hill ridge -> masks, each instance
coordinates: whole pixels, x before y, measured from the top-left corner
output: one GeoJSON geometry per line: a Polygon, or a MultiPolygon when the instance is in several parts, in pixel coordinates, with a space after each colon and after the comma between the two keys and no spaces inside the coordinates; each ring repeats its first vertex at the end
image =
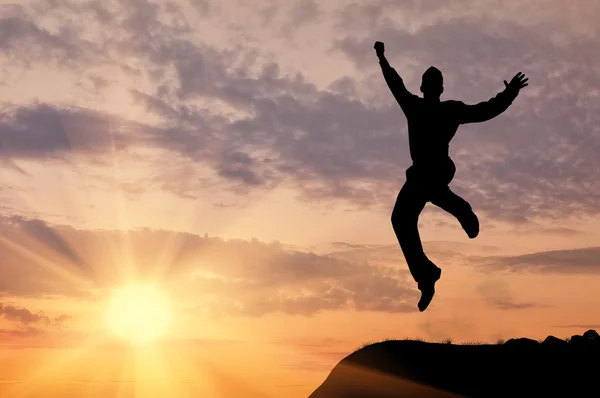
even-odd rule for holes
{"type": "Polygon", "coordinates": [[[580,335],[575,335],[566,341],[550,335],[542,342],[524,337],[511,339],[502,344],[463,345],[406,340],[390,340],[370,344],[348,355],[337,364],[323,383],[308,398],[409,398],[507,397],[577,397],[600,396],[600,387],[597,376],[600,372],[600,363],[597,359],[600,352],[600,337],[595,330],[591,329],[580,335]]]}

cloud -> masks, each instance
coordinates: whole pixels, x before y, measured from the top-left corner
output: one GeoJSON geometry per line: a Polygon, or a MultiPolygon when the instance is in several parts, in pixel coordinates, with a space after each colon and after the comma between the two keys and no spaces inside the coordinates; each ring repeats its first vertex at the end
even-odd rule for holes
{"type": "Polygon", "coordinates": [[[364,244],[360,244],[345,242],[337,241],[333,241],[335,242],[331,242],[331,244],[334,248],[342,250],[345,249],[349,250],[356,249],[361,249],[368,248],[371,246],[364,244]]]}
{"type": "MultiPolygon", "coordinates": [[[[305,252],[284,250],[280,244],[264,244],[257,241],[225,241],[215,238],[203,242],[211,247],[202,250],[202,267],[198,268],[193,281],[194,288],[204,293],[206,302],[210,302],[211,310],[217,313],[258,316],[274,312],[302,315],[309,315],[325,310],[353,309],[360,311],[413,312],[416,293],[410,286],[405,273],[395,269],[371,264],[351,262],[305,252]]],[[[194,236],[193,241],[200,243],[201,238],[194,236]]]]}
{"type": "Polygon", "coordinates": [[[309,252],[287,249],[279,242],[265,243],[257,241],[227,240],[212,237],[165,231],[140,230],[122,231],[84,231],[58,225],[46,226],[60,237],[67,247],[76,248],[78,255],[91,271],[71,267],[66,260],[52,257],[55,235],[38,234],[36,230],[22,229],[5,220],[1,224],[3,231],[0,251],[3,261],[0,265],[0,293],[16,296],[52,296],[75,297],[85,300],[95,300],[106,294],[110,288],[123,282],[123,257],[128,259],[128,266],[138,278],[159,281],[181,299],[196,302],[201,295],[198,311],[220,316],[259,316],[277,312],[308,316],[322,311],[352,309],[359,311],[415,312],[416,292],[405,271],[371,262],[345,260],[309,252]],[[38,257],[29,255],[34,248],[38,257]],[[35,239],[37,246],[32,246],[31,239],[35,239]],[[30,251],[17,250],[26,246],[30,251]]]}
{"type": "Polygon", "coordinates": [[[202,16],[207,16],[211,14],[213,5],[212,5],[210,0],[190,0],[190,1],[195,8],[200,12],[202,16]]]}
{"type": "MultiPolygon", "coordinates": [[[[556,0],[551,7],[534,7],[517,3],[496,2],[493,18],[476,1],[444,2],[395,2],[355,3],[329,14],[332,26],[323,27],[326,40],[347,58],[341,61],[337,54],[313,54],[324,68],[335,60],[353,65],[330,84],[316,83],[317,77],[301,71],[301,66],[284,67],[285,53],[273,60],[261,40],[272,32],[264,25],[252,33],[246,25],[217,43],[195,38],[194,26],[178,2],[135,1],[108,5],[94,1],[76,5],[69,1],[55,1],[38,6],[14,7],[3,23],[3,45],[15,57],[37,65],[51,64],[70,72],[91,64],[130,74],[117,85],[129,93],[133,102],[158,122],[144,123],[79,107],[40,104],[15,107],[4,113],[0,125],[0,141],[4,157],[40,158],[68,153],[109,154],[112,148],[158,148],[174,161],[151,163],[157,183],[145,189],[165,189],[187,198],[198,197],[202,180],[240,194],[286,186],[295,188],[303,201],[342,200],[360,207],[388,208],[388,192],[397,191],[403,179],[403,168],[409,165],[405,120],[384,84],[371,46],[375,36],[387,43],[390,59],[415,91],[424,68],[436,64],[445,72],[446,95],[469,102],[485,101],[503,88],[502,81],[522,69],[531,79],[528,87],[505,114],[487,124],[461,128],[451,149],[459,169],[452,187],[471,202],[476,210],[498,220],[522,223],[541,218],[555,220],[574,215],[595,215],[600,211],[600,185],[591,176],[600,169],[597,100],[597,30],[591,22],[598,11],[591,7],[574,8],[556,0]],[[32,56],[16,50],[23,39],[39,50],[32,56]],[[51,30],[47,21],[60,20],[63,28],[51,30]],[[65,22],[64,16],[76,11],[82,16],[65,22]]],[[[295,28],[316,20],[325,11],[311,2],[290,2],[295,28]]],[[[192,4],[203,13],[210,9],[216,26],[235,26],[221,14],[213,15],[207,1],[192,4]]],[[[288,44],[301,40],[303,29],[286,39],[288,44]]],[[[95,72],[85,78],[92,79],[104,76],[95,72]]]]}
{"type": "Polygon", "coordinates": [[[62,314],[55,317],[54,317],[53,321],[58,324],[62,324],[72,319],[73,317],[69,315],[63,314],[62,314]]]}
{"type": "MultiPolygon", "coordinates": [[[[328,254],[332,257],[352,261],[373,263],[392,266],[397,265],[400,260],[402,269],[408,272],[404,259],[404,256],[398,244],[386,245],[366,245],[352,244],[341,242],[334,242],[332,246],[333,251],[328,254]]],[[[481,255],[487,257],[499,251],[499,248],[474,244],[470,242],[466,244],[464,243],[445,241],[425,241],[423,244],[425,251],[430,259],[435,262],[451,264],[464,263],[469,263],[473,261],[472,258],[479,259],[481,255]]]]}
{"type": "Polygon", "coordinates": [[[238,180],[247,185],[264,185],[265,179],[257,174],[257,172],[253,170],[256,166],[257,161],[248,154],[243,152],[235,151],[236,152],[226,153],[220,161],[220,164],[218,170],[219,175],[228,179],[238,180]]]}
{"type": "Polygon", "coordinates": [[[46,335],[51,331],[47,328],[56,327],[60,327],[73,317],[65,314],[61,314],[56,316],[50,317],[42,312],[34,313],[26,308],[4,303],[0,303],[0,317],[16,325],[9,329],[0,329],[0,336],[7,338],[25,338],[46,335]]]}
{"type": "Polygon", "coordinates": [[[511,301],[495,300],[486,300],[490,306],[495,307],[502,310],[517,310],[528,309],[532,308],[539,307],[539,305],[532,303],[518,303],[511,301]]]}
{"type": "Polygon", "coordinates": [[[318,18],[320,12],[320,8],[319,4],[314,0],[310,0],[308,1],[298,1],[294,4],[292,14],[292,25],[296,25],[296,26],[305,24],[318,18]]]}
{"type": "Polygon", "coordinates": [[[597,274],[600,270],[600,247],[588,247],[575,249],[546,251],[516,256],[505,256],[473,257],[473,263],[482,269],[515,272],[549,273],[566,274],[597,274]]]}
{"type": "Polygon", "coordinates": [[[291,40],[297,35],[299,30],[307,26],[314,25],[321,17],[320,5],[314,0],[301,0],[295,2],[289,11],[285,10],[281,12],[281,14],[285,13],[286,17],[285,22],[283,22],[282,33],[285,37],[291,40]]]}
{"type": "Polygon", "coordinates": [[[84,253],[79,253],[83,247],[78,247],[76,252],[73,248],[77,246],[69,237],[72,233],[71,228],[62,226],[58,227],[49,225],[40,220],[12,216],[10,217],[0,217],[0,276],[0,295],[4,294],[10,296],[59,296],[63,295],[80,298],[86,295],[86,290],[95,283],[96,276],[90,266],[89,260],[84,253]]]}
{"type": "MultiPolygon", "coordinates": [[[[152,77],[154,92],[131,91],[133,98],[165,121],[166,126],[145,129],[145,135],[155,146],[165,149],[196,163],[203,163],[238,190],[240,182],[249,189],[253,187],[272,188],[284,180],[298,187],[309,198],[339,197],[365,204],[373,201],[375,186],[388,183],[384,178],[393,174],[380,159],[391,159],[396,155],[392,151],[397,144],[385,122],[386,117],[374,112],[365,104],[328,91],[321,91],[301,75],[282,75],[276,63],[235,65],[246,58],[248,52],[241,49],[236,57],[231,51],[217,49],[182,37],[187,28],[173,23],[166,23],[160,7],[150,2],[138,1],[135,7],[126,7],[111,12],[124,16],[118,26],[107,26],[105,31],[125,32],[100,43],[106,50],[97,56],[96,64],[118,63],[118,59],[137,58],[146,65],[143,71],[152,77]],[[219,112],[220,103],[235,111],[237,116],[232,119],[219,112]],[[387,153],[368,154],[362,162],[361,153],[375,147],[387,149],[387,153]],[[196,100],[211,101],[215,107],[202,109],[192,104],[196,100]],[[120,54],[109,59],[105,54],[120,54]],[[250,72],[257,66],[259,74],[250,72]]],[[[103,137],[111,137],[115,129],[117,140],[125,138],[114,119],[88,110],[70,110],[41,105],[14,110],[6,115],[3,138],[6,156],[41,155],[51,152],[68,150],[72,144],[63,125],[65,119],[78,118],[86,128],[72,135],[80,138],[85,149],[109,150],[103,137]],[[104,140],[86,145],[91,138],[104,140]],[[23,126],[24,133],[19,135],[16,126],[23,126]],[[39,131],[46,125],[53,126],[50,130],[39,131]]],[[[300,15],[314,15],[304,9],[298,8],[300,15]]],[[[114,23],[114,18],[105,18],[106,23],[114,23]]],[[[136,129],[134,121],[126,129],[136,129]]],[[[82,43],[72,45],[85,49],[82,43]]]]}
{"type": "Polygon", "coordinates": [[[29,220],[19,216],[12,216],[9,220],[9,224],[17,226],[27,235],[41,242],[45,245],[72,262],[76,265],[83,268],[86,267],[85,263],[69,244],[45,222],[37,219],[29,220]]]}
{"type": "Polygon", "coordinates": [[[127,121],[104,113],[83,108],[63,108],[47,104],[38,103],[26,106],[10,106],[5,108],[0,116],[0,158],[42,159],[55,157],[62,158],[70,154],[83,153],[89,155],[105,154],[110,151],[121,150],[133,144],[140,124],[127,121]]]}
{"type": "Polygon", "coordinates": [[[10,329],[0,329],[0,337],[5,338],[23,338],[34,337],[42,335],[45,333],[43,330],[37,328],[31,327],[22,327],[24,328],[10,329]]]}
{"type": "MultiPolygon", "coordinates": [[[[501,82],[520,70],[530,77],[530,84],[504,115],[484,124],[461,127],[451,149],[459,169],[453,186],[472,203],[476,209],[485,211],[493,217],[519,223],[537,217],[557,219],[573,214],[598,214],[600,187],[591,176],[600,168],[597,157],[592,154],[598,147],[598,114],[595,107],[597,70],[593,65],[598,63],[598,53],[594,50],[597,34],[584,35],[561,26],[553,19],[544,19],[535,24],[527,23],[526,11],[518,17],[502,7],[493,18],[479,12],[462,12],[448,3],[436,3],[435,10],[406,1],[405,6],[391,8],[402,13],[384,12],[384,5],[348,6],[349,14],[342,17],[340,29],[344,35],[337,43],[338,48],[358,67],[374,75],[380,74],[372,48],[374,37],[388,44],[388,58],[403,76],[408,87],[418,93],[421,74],[429,65],[437,65],[445,74],[446,98],[457,98],[473,104],[488,99],[504,88],[501,82]],[[360,14],[359,20],[368,20],[370,31],[363,29],[351,30],[351,18],[360,14]],[[397,21],[419,14],[423,23],[402,24],[397,21]]],[[[392,100],[384,84],[378,84],[377,90],[392,100]]]]}
{"type": "Polygon", "coordinates": [[[34,324],[41,323],[51,323],[50,318],[42,314],[35,314],[25,308],[20,308],[0,303],[0,315],[4,317],[6,320],[19,322],[24,325],[34,324]]]}
{"type": "Polygon", "coordinates": [[[24,7],[11,7],[12,15],[0,18],[0,48],[5,56],[10,56],[11,61],[19,63],[23,66],[30,66],[34,63],[50,59],[73,67],[73,60],[84,60],[85,54],[89,54],[90,47],[85,51],[77,45],[75,38],[76,32],[66,27],[55,32],[50,31],[39,26],[31,17],[24,7]]]}
{"type": "MultiPolygon", "coordinates": [[[[96,300],[105,296],[110,289],[124,282],[125,270],[142,280],[158,281],[179,300],[189,301],[196,312],[216,316],[261,316],[274,313],[308,316],[325,311],[347,310],[398,313],[413,312],[419,295],[396,245],[358,247],[326,255],[291,249],[278,242],[261,242],[257,240],[225,240],[221,238],[159,230],[140,229],[125,231],[83,230],[57,225],[45,225],[53,234],[39,234],[37,230],[25,229],[14,223],[14,218],[6,218],[0,224],[2,232],[0,244],[0,293],[16,297],[41,296],[75,297],[81,300],[96,300]],[[59,236],[66,247],[75,248],[78,256],[88,269],[75,268],[65,255],[56,257],[55,236],[59,236]]],[[[538,272],[583,272],[594,273],[598,252],[597,248],[537,253],[522,256],[506,257],[492,256],[489,248],[473,248],[473,253],[459,254],[461,248],[448,242],[426,242],[425,246],[436,261],[443,259],[446,264],[458,260],[486,270],[498,270],[538,272]]],[[[484,299],[491,306],[506,310],[523,309],[541,305],[516,300],[503,284],[479,286],[484,299]]]]}
{"type": "Polygon", "coordinates": [[[571,324],[567,325],[560,325],[556,327],[566,328],[570,328],[585,329],[589,330],[590,329],[600,329],[600,324],[571,324]]]}

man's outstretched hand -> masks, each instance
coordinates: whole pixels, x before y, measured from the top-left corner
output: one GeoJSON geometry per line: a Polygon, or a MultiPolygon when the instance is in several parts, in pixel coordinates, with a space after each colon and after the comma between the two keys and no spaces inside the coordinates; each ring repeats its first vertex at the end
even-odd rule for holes
{"type": "Polygon", "coordinates": [[[513,90],[517,92],[521,89],[527,86],[528,86],[528,78],[525,78],[525,76],[522,72],[518,72],[512,79],[509,84],[505,79],[504,83],[507,89],[513,90]]]}
{"type": "Polygon", "coordinates": [[[379,56],[383,55],[385,50],[384,45],[384,43],[379,41],[376,41],[374,45],[374,49],[375,49],[377,55],[379,56]]]}

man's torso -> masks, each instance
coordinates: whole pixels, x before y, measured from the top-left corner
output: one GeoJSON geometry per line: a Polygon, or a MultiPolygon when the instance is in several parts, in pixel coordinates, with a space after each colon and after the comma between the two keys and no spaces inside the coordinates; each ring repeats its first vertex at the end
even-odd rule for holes
{"type": "Polygon", "coordinates": [[[411,156],[414,163],[426,163],[442,161],[449,156],[449,144],[456,133],[459,126],[455,113],[458,101],[450,101],[430,102],[416,96],[414,100],[405,111],[408,123],[409,140],[411,156]]]}
{"type": "Polygon", "coordinates": [[[461,104],[457,101],[445,101],[431,102],[415,96],[413,101],[404,110],[408,123],[408,129],[410,152],[413,163],[411,170],[412,175],[445,184],[449,183],[454,176],[455,166],[449,156],[449,144],[460,126],[456,116],[456,108],[461,104]]]}

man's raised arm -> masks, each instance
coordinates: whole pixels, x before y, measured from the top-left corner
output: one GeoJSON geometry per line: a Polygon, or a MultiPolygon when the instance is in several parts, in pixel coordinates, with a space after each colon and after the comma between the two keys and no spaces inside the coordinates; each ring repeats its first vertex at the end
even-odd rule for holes
{"type": "Polygon", "coordinates": [[[393,67],[391,67],[384,54],[384,43],[377,41],[374,46],[386,82],[395,98],[403,110],[406,111],[406,107],[409,101],[414,95],[407,90],[402,79],[393,67]]]}
{"type": "Polygon", "coordinates": [[[510,106],[519,93],[520,89],[528,85],[528,79],[519,71],[513,78],[509,84],[504,80],[505,89],[490,100],[473,105],[467,105],[463,103],[457,108],[457,117],[460,124],[484,122],[493,118],[501,114],[510,106]]]}

